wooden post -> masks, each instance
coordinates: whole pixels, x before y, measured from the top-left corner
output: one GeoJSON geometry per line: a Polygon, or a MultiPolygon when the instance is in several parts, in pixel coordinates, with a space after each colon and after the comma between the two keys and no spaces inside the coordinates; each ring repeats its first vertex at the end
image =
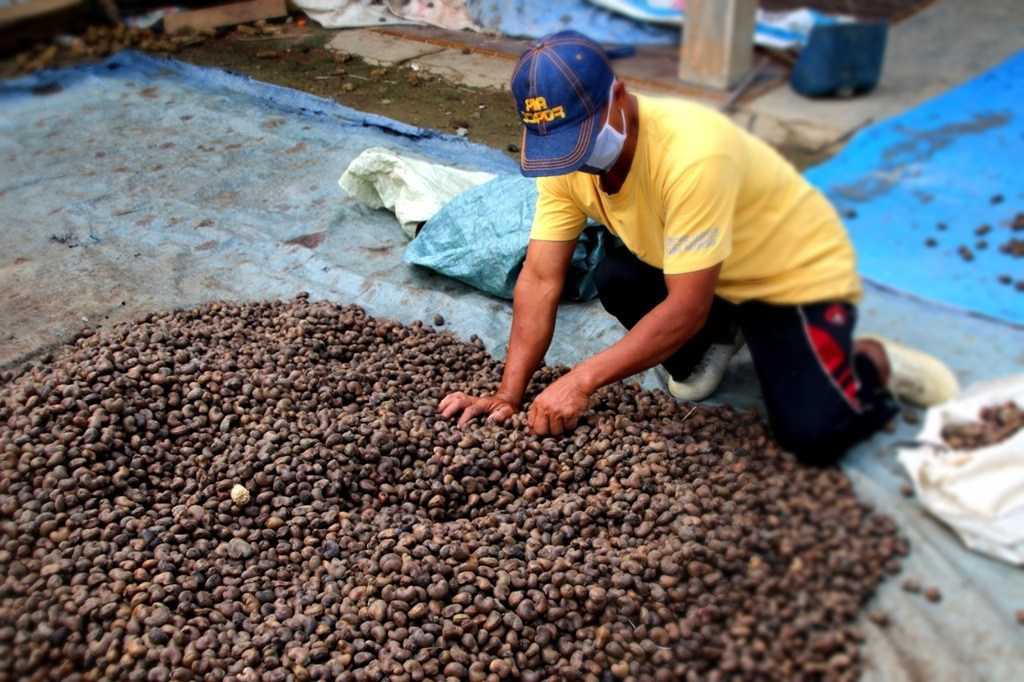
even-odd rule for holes
{"type": "Polygon", "coordinates": [[[682,80],[719,89],[727,90],[735,86],[751,68],[753,59],[753,37],[757,0],[688,0],[686,7],[686,18],[680,50],[680,64],[679,75],[682,80]]]}
{"type": "Polygon", "coordinates": [[[55,13],[82,4],[82,0],[33,0],[29,2],[21,2],[0,7],[0,27],[5,27],[9,25],[50,13],[55,13]]]}
{"type": "Polygon", "coordinates": [[[248,0],[239,2],[197,10],[180,12],[166,16],[163,20],[165,33],[172,34],[184,30],[200,31],[235,25],[270,18],[285,16],[288,12],[285,0],[248,0]]]}

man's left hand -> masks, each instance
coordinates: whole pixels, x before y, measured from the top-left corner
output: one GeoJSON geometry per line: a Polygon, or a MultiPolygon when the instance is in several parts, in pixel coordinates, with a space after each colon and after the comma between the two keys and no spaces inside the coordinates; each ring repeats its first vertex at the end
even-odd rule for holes
{"type": "Polygon", "coordinates": [[[531,430],[537,435],[558,435],[575,428],[579,418],[589,406],[589,394],[571,373],[560,378],[543,391],[533,402],[528,413],[528,423],[531,430]]]}

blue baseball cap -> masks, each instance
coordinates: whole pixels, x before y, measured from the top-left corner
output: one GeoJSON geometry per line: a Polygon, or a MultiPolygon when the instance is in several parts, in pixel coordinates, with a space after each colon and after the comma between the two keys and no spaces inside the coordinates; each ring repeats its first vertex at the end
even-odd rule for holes
{"type": "Polygon", "coordinates": [[[524,126],[520,162],[522,174],[528,177],[559,175],[577,170],[587,161],[601,127],[600,115],[608,100],[612,84],[615,78],[606,53],[599,45],[579,32],[566,30],[546,36],[533,44],[521,55],[512,77],[511,86],[520,118],[524,126]]]}

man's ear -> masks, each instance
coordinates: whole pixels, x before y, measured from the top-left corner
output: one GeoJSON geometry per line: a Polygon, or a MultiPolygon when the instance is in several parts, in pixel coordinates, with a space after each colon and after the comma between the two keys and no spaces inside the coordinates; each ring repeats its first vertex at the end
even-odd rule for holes
{"type": "Polygon", "coordinates": [[[620,80],[616,79],[613,86],[613,96],[616,101],[620,101],[624,97],[626,93],[626,88],[624,83],[620,80]]]}

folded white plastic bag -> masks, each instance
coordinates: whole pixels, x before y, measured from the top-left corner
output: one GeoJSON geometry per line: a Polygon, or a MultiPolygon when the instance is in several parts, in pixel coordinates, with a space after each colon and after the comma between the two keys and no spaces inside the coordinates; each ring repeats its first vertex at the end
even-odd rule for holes
{"type": "Polygon", "coordinates": [[[292,0],[293,4],[325,28],[339,28],[372,27],[387,24],[427,24],[450,30],[481,30],[472,20],[464,0],[292,0]]]}
{"type": "Polygon", "coordinates": [[[920,445],[901,448],[898,453],[899,460],[913,481],[917,497],[925,508],[952,528],[967,546],[974,550],[1014,564],[1024,565],[1024,429],[999,443],[974,450],[952,450],[945,445],[941,435],[943,428],[950,424],[977,421],[981,408],[1013,400],[1024,406],[1024,374],[973,386],[952,401],[929,409],[918,437],[920,445]]]}
{"type": "Polygon", "coordinates": [[[410,238],[415,237],[417,226],[429,219],[445,204],[460,193],[490,180],[495,176],[491,173],[461,170],[400,154],[393,150],[381,147],[373,147],[365,150],[351,162],[339,180],[339,185],[352,197],[373,208],[383,208],[395,213],[403,231],[410,238]]]}

